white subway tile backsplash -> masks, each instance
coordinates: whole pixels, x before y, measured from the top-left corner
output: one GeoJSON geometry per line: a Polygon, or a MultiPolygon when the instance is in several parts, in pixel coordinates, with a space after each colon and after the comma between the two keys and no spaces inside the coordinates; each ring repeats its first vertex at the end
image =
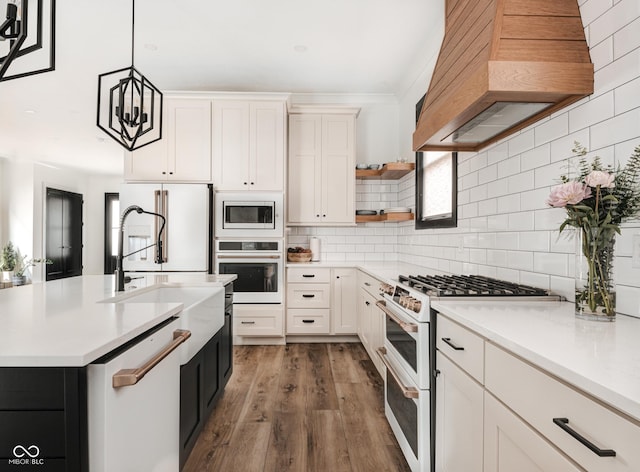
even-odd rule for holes
{"type": "Polygon", "coordinates": [[[486,217],[487,225],[487,229],[493,231],[507,231],[509,228],[509,214],[503,214],[501,215],[490,215],[486,217]]]}
{"type": "Polygon", "coordinates": [[[520,194],[513,194],[498,198],[493,202],[497,201],[497,207],[495,213],[509,213],[516,212],[520,211],[520,194]]]}
{"type": "Polygon", "coordinates": [[[495,247],[498,249],[512,250],[519,249],[519,238],[522,233],[514,232],[497,232],[496,235],[496,242],[495,247]]]}
{"type": "Polygon", "coordinates": [[[594,94],[602,94],[614,89],[638,77],[638,70],[640,70],[640,48],[634,50],[623,56],[606,66],[596,71],[594,75],[594,94]]]}
{"type": "Polygon", "coordinates": [[[521,171],[521,159],[520,155],[513,157],[509,158],[502,161],[497,164],[498,178],[504,178],[512,175],[517,174],[521,171]]]}
{"type": "Polygon", "coordinates": [[[550,276],[546,274],[542,274],[533,272],[521,271],[520,274],[520,283],[522,284],[529,285],[540,288],[549,290],[550,286],[550,276]]]}
{"type": "Polygon", "coordinates": [[[580,12],[582,20],[584,25],[588,25],[605,13],[613,4],[612,0],[586,0],[580,4],[580,12]]]}
{"type": "Polygon", "coordinates": [[[608,119],[614,116],[614,94],[612,91],[598,96],[582,104],[568,113],[569,117],[569,131],[574,132],[608,119]]]}
{"type": "Polygon", "coordinates": [[[596,45],[590,49],[590,54],[592,62],[594,65],[594,70],[598,71],[612,62],[614,56],[613,37],[608,37],[600,43],[596,45]]]}
{"type": "Polygon", "coordinates": [[[533,230],[535,226],[535,222],[534,213],[530,212],[519,212],[515,213],[508,214],[508,231],[528,231],[533,230]]]}
{"type": "Polygon", "coordinates": [[[488,158],[486,153],[480,153],[470,159],[469,158],[470,171],[473,172],[480,170],[478,169],[483,169],[487,167],[488,158]]]}
{"type": "Polygon", "coordinates": [[[496,199],[489,199],[482,201],[478,202],[478,216],[482,216],[494,214],[498,212],[497,207],[497,203],[496,199]]]}
{"type": "Polygon", "coordinates": [[[487,153],[488,159],[488,165],[495,164],[509,157],[509,153],[508,147],[506,143],[500,143],[488,149],[487,153]]]}
{"type": "Polygon", "coordinates": [[[513,175],[508,177],[508,181],[507,186],[509,193],[518,193],[524,191],[533,189],[535,186],[535,180],[534,178],[535,174],[533,170],[513,175]]]}
{"type": "Polygon", "coordinates": [[[470,200],[471,202],[475,202],[486,199],[487,197],[487,191],[488,189],[487,185],[480,185],[470,189],[470,200]]]}
{"type": "Polygon", "coordinates": [[[549,187],[543,187],[537,189],[520,193],[520,211],[529,211],[539,209],[546,206],[545,202],[549,195],[549,187]]]}
{"type": "MultiPolygon", "coordinates": [[[[627,26],[631,21],[640,15],[640,6],[637,0],[622,0],[590,22],[589,27],[590,45],[598,44],[601,41],[627,26]]],[[[602,0],[606,5],[611,0],[602,0]]]]}
{"type": "Polygon", "coordinates": [[[519,233],[519,244],[518,249],[528,251],[549,251],[550,244],[549,243],[549,232],[545,231],[529,231],[519,233]]]}
{"type": "Polygon", "coordinates": [[[621,114],[634,108],[640,107],[640,78],[637,78],[627,83],[622,85],[614,90],[614,105],[616,114],[621,114]]]}
{"type": "Polygon", "coordinates": [[[640,318],[640,288],[622,285],[617,285],[616,290],[617,299],[616,310],[619,313],[640,318]]]}
{"type": "Polygon", "coordinates": [[[568,277],[553,276],[553,274],[550,278],[550,290],[556,294],[565,297],[569,301],[573,302],[575,299],[575,280],[572,276],[568,277]]]}
{"type": "Polygon", "coordinates": [[[534,128],[535,144],[537,146],[550,142],[567,134],[569,129],[568,117],[566,113],[560,113],[549,120],[539,125],[534,128]]]}
{"type": "MultiPolygon", "coordinates": [[[[584,129],[573,132],[566,136],[555,140],[551,144],[551,155],[550,153],[551,163],[566,160],[575,154],[571,151],[575,146],[575,142],[578,142],[587,149],[591,149],[589,129],[584,129]]],[[[580,102],[581,103],[587,99],[580,102]]]]}
{"type": "Polygon", "coordinates": [[[508,184],[508,179],[502,179],[491,182],[487,189],[487,197],[492,198],[508,194],[509,193],[508,184]]]}
{"type": "Polygon", "coordinates": [[[540,273],[562,276],[568,276],[568,255],[545,253],[534,253],[534,271],[540,273]]]}
{"type": "Polygon", "coordinates": [[[522,154],[520,160],[520,165],[521,171],[525,171],[529,170],[546,165],[550,164],[550,144],[546,144],[542,145],[535,148],[522,154]]]}
{"type": "Polygon", "coordinates": [[[533,148],[534,146],[534,129],[528,129],[523,131],[516,135],[507,142],[508,146],[508,155],[513,156],[524,152],[533,148]]]}
{"type": "Polygon", "coordinates": [[[633,50],[640,47],[640,18],[637,18],[636,20],[630,23],[620,30],[615,33],[613,37],[614,53],[614,57],[615,59],[619,58],[633,50]]]}
{"type": "Polygon", "coordinates": [[[637,108],[618,115],[611,119],[591,127],[591,143],[592,149],[597,149],[615,144],[619,142],[640,137],[640,108],[637,108]]]}
{"type": "Polygon", "coordinates": [[[507,268],[532,271],[533,270],[534,252],[519,251],[507,251],[507,268]]]}
{"type": "Polygon", "coordinates": [[[459,183],[459,189],[462,190],[468,189],[474,187],[478,185],[478,172],[473,172],[458,179],[459,183]]]}

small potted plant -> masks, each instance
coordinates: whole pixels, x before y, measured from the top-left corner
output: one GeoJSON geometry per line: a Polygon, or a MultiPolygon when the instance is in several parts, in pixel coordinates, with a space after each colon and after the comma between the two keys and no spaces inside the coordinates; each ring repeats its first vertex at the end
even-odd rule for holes
{"type": "Polygon", "coordinates": [[[15,270],[18,259],[17,251],[10,240],[3,248],[0,254],[0,269],[2,272],[2,282],[7,283],[12,281],[13,271],[15,270]]]}
{"type": "Polygon", "coordinates": [[[54,263],[50,259],[31,258],[27,260],[27,255],[23,256],[23,257],[21,262],[16,270],[12,279],[13,285],[19,286],[20,285],[24,285],[26,282],[26,272],[29,268],[34,267],[39,263],[48,264],[54,263]]]}

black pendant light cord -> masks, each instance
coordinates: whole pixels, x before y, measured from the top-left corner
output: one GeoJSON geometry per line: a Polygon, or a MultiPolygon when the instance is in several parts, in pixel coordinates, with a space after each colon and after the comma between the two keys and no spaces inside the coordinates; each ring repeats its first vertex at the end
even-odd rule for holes
{"type": "Polygon", "coordinates": [[[135,0],[132,0],[132,38],[131,59],[131,66],[133,69],[134,65],[134,50],[135,33],[134,35],[135,29],[135,0]]]}

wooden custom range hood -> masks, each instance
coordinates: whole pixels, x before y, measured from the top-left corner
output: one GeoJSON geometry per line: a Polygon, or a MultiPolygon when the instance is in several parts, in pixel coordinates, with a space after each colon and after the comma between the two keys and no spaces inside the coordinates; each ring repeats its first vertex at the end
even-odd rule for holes
{"type": "Polygon", "coordinates": [[[413,137],[414,151],[441,150],[476,151],[537,121],[593,92],[593,72],[577,0],[446,0],[446,19],[444,39],[413,137]]]}

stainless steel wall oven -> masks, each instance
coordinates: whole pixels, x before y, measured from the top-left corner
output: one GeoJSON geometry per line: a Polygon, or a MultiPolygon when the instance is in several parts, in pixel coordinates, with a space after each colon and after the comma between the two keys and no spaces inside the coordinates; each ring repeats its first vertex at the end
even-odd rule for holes
{"type": "Polygon", "coordinates": [[[251,303],[271,303],[275,304],[283,302],[284,279],[283,245],[281,240],[224,240],[216,240],[215,263],[215,271],[219,274],[237,274],[237,278],[234,282],[234,304],[251,303]]]}

